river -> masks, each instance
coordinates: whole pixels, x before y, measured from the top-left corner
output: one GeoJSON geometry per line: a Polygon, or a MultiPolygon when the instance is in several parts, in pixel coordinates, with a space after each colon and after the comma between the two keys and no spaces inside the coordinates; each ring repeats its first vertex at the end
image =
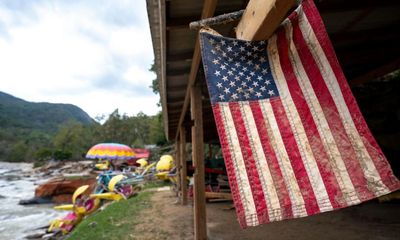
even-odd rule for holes
{"type": "Polygon", "coordinates": [[[12,163],[0,162],[0,239],[24,239],[24,237],[38,231],[36,229],[49,224],[52,219],[65,215],[66,213],[52,209],[53,205],[49,204],[33,205],[18,205],[18,202],[22,199],[28,199],[33,197],[36,185],[34,184],[39,181],[37,176],[28,175],[32,168],[32,164],[24,163],[12,163]]]}

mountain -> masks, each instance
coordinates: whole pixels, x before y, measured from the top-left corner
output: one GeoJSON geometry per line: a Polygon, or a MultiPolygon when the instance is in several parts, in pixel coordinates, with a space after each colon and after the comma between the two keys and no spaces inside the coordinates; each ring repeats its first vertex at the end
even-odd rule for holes
{"type": "Polygon", "coordinates": [[[70,121],[76,121],[85,124],[89,124],[94,122],[87,113],[75,105],[69,104],[57,104],[42,102],[39,103],[26,101],[3,92],[0,92],[0,128],[17,128],[29,130],[37,130],[52,134],[56,132],[61,125],[70,121]]]}

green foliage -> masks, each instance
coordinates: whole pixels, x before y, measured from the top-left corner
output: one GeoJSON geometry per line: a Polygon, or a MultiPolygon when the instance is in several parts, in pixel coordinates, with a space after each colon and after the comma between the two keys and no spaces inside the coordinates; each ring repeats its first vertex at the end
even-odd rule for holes
{"type": "MultiPolygon", "coordinates": [[[[109,115],[106,121],[102,124],[91,120],[90,123],[84,121],[80,121],[75,118],[67,118],[58,122],[52,118],[45,121],[56,121],[57,125],[56,130],[48,129],[44,130],[34,124],[27,127],[28,119],[21,120],[9,119],[7,125],[0,128],[0,161],[36,161],[40,164],[50,159],[63,160],[79,160],[84,159],[86,153],[91,146],[101,142],[112,142],[121,143],[136,148],[142,148],[146,145],[163,145],[167,143],[164,133],[162,117],[161,112],[155,116],[149,116],[141,112],[134,116],[121,115],[117,109],[109,115]]],[[[0,122],[9,117],[2,115],[10,110],[4,110],[4,106],[8,105],[13,106],[18,106],[11,101],[22,102],[29,105],[31,103],[18,99],[6,98],[7,100],[2,99],[0,93],[0,122]]],[[[31,119],[39,118],[36,115],[42,114],[42,110],[35,113],[29,110],[31,119]]],[[[53,122],[48,124],[50,127],[56,123],[53,122]]],[[[98,118],[104,120],[104,115],[98,118]]]]}

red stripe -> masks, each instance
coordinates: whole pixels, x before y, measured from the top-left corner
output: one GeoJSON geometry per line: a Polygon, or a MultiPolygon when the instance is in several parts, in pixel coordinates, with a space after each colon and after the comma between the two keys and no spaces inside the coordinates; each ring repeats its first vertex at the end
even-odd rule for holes
{"type": "Polygon", "coordinates": [[[222,118],[221,113],[220,106],[217,104],[213,104],[212,106],[215,120],[221,145],[225,163],[228,175],[230,187],[232,194],[239,223],[243,229],[244,228],[247,227],[246,217],[240,195],[240,191],[238,183],[236,178],[235,171],[236,173],[233,163],[232,158],[229,147],[229,142],[226,136],[226,132],[224,126],[224,122],[222,118]]]}
{"type": "Polygon", "coordinates": [[[245,163],[246,170],[256,209],[258,218],[260,224],[269,222],[268,210],[266,204],[266,202],[261,183],[258,173],[257,168],[253,154],[251,145],[246,128],[246,124],[242,116],[239,103],[235,102],[230,102],[229,105],[235,127],[237,133],[240,146],[235,147],[240,147],[245,163]]]}
{"type": "Polygon", "coordinates": [[[356,128],[362,137],[365,146],[373,161],[384,184],[392,191],[400,188],[400,183],[393,174],[390,166],[368,127],[363,117],[349,86],[342,70],[340,66],[333,48],[325,29],[323,22],[313,1],[308,0],[303,2],[304,12],[330,64],[337,79],[347,106],[350,112],[356,128]]]}
{"type": "Polygon", "coordinates": [[[284,108],[280,99],[276,98],[271,100],[271,103],[275,118],[283,141],[291,164],[298,184],[305,203],[305,207],[308,215],[312,215],[320,212],[315,195],[313,190],[307,173],[305,168],[293,133],[291,127],[289,120],[287,116],[284,108]]]}
{"type": "Polygon", "coordinates": [[[286,185],[281,171],[279,165],[276,155],[270,143],[270,137],[268,134],[266,123],[267,119],[264,119],[262,111],[258,102],[254,101],[249,103],[252,111],[257,129],[261,142],[267,162],[274,184],[278,197],[281,209],[282,218],[285,219],[293,218],[292,205],[286,185]]]}
{"type": "MultiPolygon", "coordinates": [[[[342,193],[326,152],[316,125],[313,118],[311,111],[306,101],[295,74],[287,56],[282,56],[282,63],[286,64],[281,66],[286,70],[284,72],[290,94],[296,107],[309,142],[321,176],[326,190],[333,208],[345,207],[347,205],[342,193]]],[[[298,27],[297,21],[292,28],[298,27]]],[[[288,46],[282,46],[283,49],[288,46]]],[[[282,45],[287,43],[285,41],[282,45]]]]}
{"type": "MultiPolygon", "coordinates": [[[[293,27],[294,35],[294,41],[299,55],[311,84],[313,88],[319,103],[322,109],[338,148],[358,196],[362,200],[366,200],[374,197],[373,193],[367,188],[368,184],[361,166],[353,147],[344,127],[337,108],[331,95],[319,70],[318,66],[309,50],[307,45],[299,28],[293,27]]],[[[298,19],[296,18],[292,20],[298,26],[298,19]]]]}

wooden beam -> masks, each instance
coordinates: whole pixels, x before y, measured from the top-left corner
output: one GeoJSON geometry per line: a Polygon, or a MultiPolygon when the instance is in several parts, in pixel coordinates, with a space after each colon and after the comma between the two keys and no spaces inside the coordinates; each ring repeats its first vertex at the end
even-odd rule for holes
{"type": "Polygon", "coordinates": [[[232,200],[233,198],[232,199],[232,195],[231,193],[217,192],[206,192],[205,195],[206,199],[219,199],[232,200]]]}
{"type": "MultiPolygon", "coordinates": [[[[178,126],[179,128],[182,124],[185,116],[188,109],[190,98],[190,90],[194,83],[196,79],[198,70],[199,68],[201,56],[200,51],[199,39],[197,38],[195,43],[193,55],[191,68],[189,76],[187,88],[185,98],[184,105],[183,105],[178,126]]],[[[214,14],[217,2],[217,0],[204,0],[203,10],[202,13],[201,17],[202,19],[212,17],[214,14]]],[[[176,140],[178,137],[178,130],[175,137],[176,140]]]]}
{"type": "Polygon", "coordinates": [[[192,126],[192,154],[193,164],[195,171],[193,176],[194,178],[194,230],[196,240],[207,240],[206,218],[205,197],[205,178],[204,153],[203,126],[202,105],[201,90],[199,85],[195,85],[190,89],[191,99],[191,117],[194,122],[194,126],[192,126]]]}
{"type": "Polygon", "coordinates": [[[180,172],[181,176],[180,178],[181,182],[180,187],[181,185],[181,204],[186,206],[187,202],[187,168],[186,141],[186,132],[185,127],[181,126],[180,129],[180,142],[179,140],[180,146],[180,159],[181,161],[180,165],[181,167],[180,172]]]}
{"type": "Polygon", "coordinates": [[[175,160],[175,164],[177,177],[177,183],[176,181],[177,188],[175,193],[179,200],[180,195],[181,183],[180,179],[181,159],[182,158],[180,148],[181,146],[180,141],[176,141],[178,142],[175,142],[175,156],[176,156],[174,160],[175,160]]]}
{"type": "Polygon", "coordinates": [[[295,4],[296,0],[250,0],[246,8],[243,16],[237,27],[236,32],[236,38],[244,40],[263,40],[268,39],[280,24],[285,17],[288,12],[295,4]]]}
{"type": "Polygon", "coordinates": [[[353,86],[359,85],[382,76],[386,74],[390,73],[396,70],[400,69],[400,58],[398,58],[393,61],[370,71],[363,75],[358,77],[351,80],[350,81],[350,85],[353,86]]]}

